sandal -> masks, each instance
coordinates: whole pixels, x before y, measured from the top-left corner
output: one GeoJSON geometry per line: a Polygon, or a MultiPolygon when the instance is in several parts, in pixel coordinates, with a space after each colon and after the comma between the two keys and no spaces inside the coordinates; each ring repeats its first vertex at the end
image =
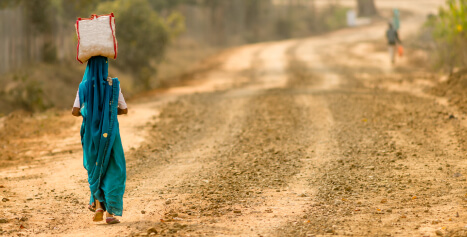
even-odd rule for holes
{"type": "Polygon", "coordinates": [[[88,205],[88,209],[93,212],[97,211],[96,210],[96,208],[95,203],[91,203],[93,204],[88,205]]]}
{"type": "Polygon", "coordinates": [[[109,224],[116,224],[121,222],[116,218],[114,217],[106,217],[106,223],[109,224]]]}
{"type": "Polygon", "coordinates": [[[95,210],[95,214],[93,218],[94,223],[95,222],[102,221],[103,219],[104,214],[104,210],[101,208],[97,208],[99,209],[95,210]]]}

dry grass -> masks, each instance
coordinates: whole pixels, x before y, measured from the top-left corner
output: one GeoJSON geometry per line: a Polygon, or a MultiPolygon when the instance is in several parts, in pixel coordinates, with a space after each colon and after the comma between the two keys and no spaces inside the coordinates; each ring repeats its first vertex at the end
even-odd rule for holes
{"type": "MultiPolygon", "coordinates": [[[[48,64],[42,63],[31,66],[27,69],[20,70],[1,76],[0,77],[0,83],[4,86],[0,90],[0,114],[7,114],[16,110],[30,110],[38,112],[48,108],[66,109],[71,108],[75,97],[78,86],[81,81],[85,68],[85,64],[82,65],[74,61],[57,64],[48,64]],[[29,85],[34,87],[34,95],[26,95],[22,90],[29,85]],[[32,98],[40,97],[40,102],[28,103],[32,98]],[[16,94],[12,93],[12,89],[18,91],[16,94]],[[15,77],[20,79],[15,81],[15,77]]],[[[187,76],[195,71],[203,70],[201,66],[211,67],[209,63],[206,63],[205,59],[219,52],[219,49],[209,46],[185,38],[177,41],[167,51],[166,59],[159,65],[155,65],[158,69],[158,73],[152,78],[153,82],[153,87],[157,88],[170,86],[184,80],[187,76]]],[[[134,82],[134,75],[128,72],[119,69],[113,65],[113,61],[110,59],[109,75],[113,77],[118,77],[121,83],[121,87],[126,99],[130,99],[139,92],[134,82]]]]}

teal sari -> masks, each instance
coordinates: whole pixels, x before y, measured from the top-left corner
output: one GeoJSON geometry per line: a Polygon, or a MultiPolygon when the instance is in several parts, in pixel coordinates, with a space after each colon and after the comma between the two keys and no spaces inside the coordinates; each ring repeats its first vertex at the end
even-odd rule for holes
{"type": "Polygon", "coordinates": [[[119,124],[117,118],[117,113],[119,90],[119,82],[117,78],[113,78],[111,83],[107,81],[108,73],[108,61],[106,57],[97,56],[99,57],[92,57],[88,62],[82,81],[79,86],[79,96],[83,120],[81,128],[81,141],[83,149],[83,164],[88,174],[88,181],[91,193],[90,204],[94,203],[94,200],[100,200],[105,211],[121,217],[123,209],[123,196],[125,188],[126,176],[126,167],[124,154],[119,129],[119,124]]]}

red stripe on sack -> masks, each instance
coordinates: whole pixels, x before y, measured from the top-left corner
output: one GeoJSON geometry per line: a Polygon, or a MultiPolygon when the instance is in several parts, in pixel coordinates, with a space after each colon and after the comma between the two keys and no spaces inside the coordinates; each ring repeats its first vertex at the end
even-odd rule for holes
{"type": "Polygon", "coordinates": [[[95,18],[93,17],[99,18],[97,17],[106,16],[113,16],[113,13],[109,13],[111,14],[106,14],[100,15],[92,14],[90,18],[77,18],[80,20],[91,20],[95,18]]]}
{"type": "Polygon", "coordinates": [[[114,24],[115,26],[115,21],[114,14],[112,13],[110,13],[110,18],[109,16],[110,20],[110,26],[112,33],[114,45],[114,56],[115,54],[114,59],[118,58],[117,57],[117,44],[114,30],[112,26],[112,20],[114,20],[114,24]]]}
{"type": "Polygon", "coordinates": [[[77,34],[78,41],[77,48],[77,54],[76,58],[82,65],[83,63],[79,58],[79,48],[80,42],[79,27],[79,22],[81,19],[82,18],[78,18],[78,19],[75,26],[77,34]]]}

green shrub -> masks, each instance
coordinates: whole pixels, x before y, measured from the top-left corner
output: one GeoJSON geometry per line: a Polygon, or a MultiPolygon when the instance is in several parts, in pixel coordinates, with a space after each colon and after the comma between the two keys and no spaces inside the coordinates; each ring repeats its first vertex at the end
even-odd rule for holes
{"type": "Polygon", "coordinates": [[[121,68],[134,73],[137,79],[136,84],[139,88],[146,89],[151,88],[151,78],[156,72],[156,65],[162,60],[166,49],[172,37],[184,30],[183,17],[174,13],[167,18],[167,21],[157,14],[147,0],[117,0],[109,2],[105,2],[99,5],[98,12],[102,14],[105,13],[114,12],[116,17],[116,30],[119,46],[118,59],[115,63],[121,68]]]}
{"type": "Polygon", "coordinates": [[[0,97],[4,97],[1,99],[6,101],[12,108],[17,109],[23,109],[29,111],[41,111],[49,107],[45,104],[44,99],[44,94],[41,83],[35,80],[31,80],[27,75],[19,75],[17,74],[13,76],[13,80],[14,86],[0,93],[0,97]]]}
{"type": "Polygon", "coordinates": [[[321,13],[321,17],[323,18],[324,31],[330,31],[345,27],[346,27],[347,21],[347,14],[348,8],[343,7],[336,5],[331,5],[324,9],[325,10],[321,13]]]}
{"type": "Polygon", "coordinates": [[[467,0],[446,0],[446,6],[440,8],[437,16],[430,17],[427,23],[427,27],[432,31],[433,37],[436,43],[438,57],[438,62],[440,66],[447,67],[452,70],[455,67],[463,67],[467,66],[467,46],[466,42],[467,38],[467,0]]]}

